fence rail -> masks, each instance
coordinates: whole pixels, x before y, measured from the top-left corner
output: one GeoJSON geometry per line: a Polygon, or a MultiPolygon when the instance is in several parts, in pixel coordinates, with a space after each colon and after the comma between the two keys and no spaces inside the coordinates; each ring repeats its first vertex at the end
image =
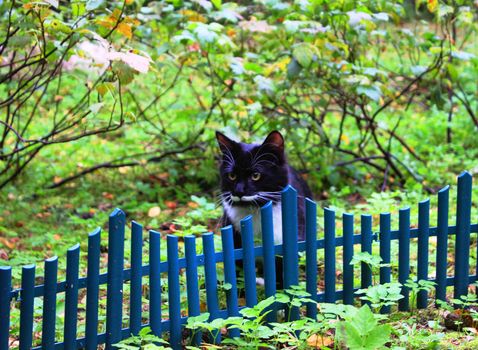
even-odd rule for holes
{"type": "MultiPolygon", "coordinates": [[[[353,257],[355,245],[360,245],[361,251],[372,253],[373,243],[379,244],[380,255],[384,263],[391,263],[391,241],[398,241],[398,281],[404,284],[410,275],[410,240],[417,238],[417,278],[436,282],[436,299],[446,300],[446,286],[454,286],[454,298],[467,294],[469,284],[478,280],[478,265],[470,276],[470,233],[478,233],[478,214],[476,223],[471,224],[471,208],[472,177],[467,171],[458,176],[456,225],[449,226],[449,186],[438,192],[438,218],[436,227],[430,227],[430,200],[419,202],[418,228],[410,228],[410,208],[399,209],[399,230],[391,230],[391,213],[380,214],[379,231],[375,234],[372,229],[372,215],[361,215],[360,234],[354,234],[354,215],[342,214],[342,236],[336,237],[336,216],[333,210],[324,208],[324,238],[317,239],[317,205],[306,198],[306,239],[302,242],[297,241],[297,193],[290,185],[282,193],[283,245],[274,245],[272,207],[270,203],[261,208],[262,247],[254,247],[254,234],[250,215],[241,221],[243,249],[234,249],[232,226],[221,228],[222,251],[217,252],[212,232],[202,235],[203,254],[196,254],[196,236],[184,237],[185,258],[178,257],[178,236],[167,235],[167,261],[161,262],[161,233],[149,230],[149,265],[143,265],[143,227],[133,221],[131,227],[131,268],[124,269],[125,241],[125,214],[117,208],[109,217],[108,256],[107,273],[100,273],[100,228],[88,236],[87,277],[79,277],[80,246],[76,245],[67,250],[66,281],[57,282],[58,266],[57,256],[46,260],[43,285],[35,285],[35,265],[27,265],[22,268],[21,289],[12,289],[12,271],[10,267],[0,266],[0,350],[10,348],[10,312],[13,306],[12,301],[20,301],[20,318],[19,349],[31,349],[33,344],[34,300],[43,298],[41,344],[32,349],[96,349],[100,343],[111,349],[114,344],[148,326],[156,336],[168,331],[171,346],[176,349],[180,348],[182,326],[188,319],[182,315],[196,316],[201,313],[199,292],[198,267],[204,265],[207,310],[211,319],[238,315],[241,307],[238,301],[236,273],[236,260],[243,260],[245,292],[245,306],[251,307],[257,304],[256,275],[255,261],[257,257],[263,257],[265,290],[266,297],[274,295],[276,290],[275,255],[283,255],[284,288],[299,284],[299,252],[305,252],[305,269],[306,289],[316,301],[353,303],[357,288],[354,284],[354,268],[350,263],[353,257]],[[85,336],[78,339],[78,296],[81,289],[86,289],[85,336]],[[58,340],[56,336],[57,294],[65,292],[63,340],[58,340]],[[102,285],[107,286],[106,332],[99,333],[99,292],[102,285]],[[149,276],[149,312],[148,323],[142,323],[142,279],[149,276]],[[447,276],[447,256],[449,252],[448,236],[455,236],[455,261],[454,276],[447,276]],[[343,247],[342,271],[343,277],[342,290],[336,290],[336,247],[343,247]],[[435,277],[429,275],[429,237],[437,236],[435,277]],[[125,281],[130,283],[129,304],[129,326],[123,329],[123,292],[125,281]],[[187,310],[181,310],[180,293],[180,272],[185,269],[187,300],[187,310]],[[162,291],[161,276],[167,274],[168,316],[162,316],[162,291]],[[217,263],[224,265],[224,281],[232,287],[225,291],[218,290],[217,263]],[[318,276],[317,251],[324,249],[324,275],[318,276]],[[226,309],[220,309],[219,298],[225,292],[226,309]],[[317,286],[319,277],[323,277],[324,291],[319,293],[317,286]]],[[[360,289],[372,285],[372,272],[368,266],[361,264],[360,289]]],[[[409,306],[408,289],[403,286],[398,310],[407,310],[409,306]]],[[[380,284],[392,281],[391,267],[381,267],[380,272],[380,284]]],[[[428,293],[422,290],[417,297],[417,306],[424,309],[428,303],[428,293]]],[[[312,302],[306,305],[307,317],[315,317],[318,309],[312,302]]],[[[270,322],[278,317],[274,308],[268,316],[270,322]]],[[[291,312],[292,320],[300,317],[299,308],[291,312]]],[[[232,330],[228,336],[239,336],[238,330],[232,330]]],[[[200,335],[196,335],[195,342],[200,343],[200,335]]]]}

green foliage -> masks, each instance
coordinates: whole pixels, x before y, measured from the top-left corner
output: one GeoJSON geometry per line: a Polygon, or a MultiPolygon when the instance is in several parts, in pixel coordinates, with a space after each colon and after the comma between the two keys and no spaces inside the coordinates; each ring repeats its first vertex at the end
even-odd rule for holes
{"type": "Polygon", "coordinates": [[[151,334],[151,328],[147,327],[141,330],[137,336],[133,336],[113,345],[115,347],[119,349],[132,350],[140,349],[149,350],[171,350],[166,341],[156,336],[151,334]]]}
{"type": "Polygon", "coordinates": [[[360,350],[369,350],[382,348],[386,343],[390,341],[391,330],[391,326],[387,324],[380,325],[376,317],[366,304],[359,309],[352,313],[345,316],[345,320],[341,322],[337,328],[336,337],[349,348],[360,350]]]}
{"type": "Polygon", "coordinates": [[[413,313],[415,309],[417,301],[417,297],[419,292],[422,291],[430,292],[434,287],[436,284],[435,282],[424,280],[420,280],[416,282],[411,278],[410,278],[406,280],[405,286],[409,288],[410,292],[410,311],[413,313]]]}
{"type": "Polygon", "coordinates": [[[365,300],[371,303],[371,307],[376,311],[378,311],[384,306],[390,306],[395,305],[399,300],[403,298],[403,295],[401,295],[401,283],[386,283],[382,284],[371,286],[365,289],[360,289],[355,293],[359,295],[364,294],[364,295],[360,297],[361,300],[365,300]]]}

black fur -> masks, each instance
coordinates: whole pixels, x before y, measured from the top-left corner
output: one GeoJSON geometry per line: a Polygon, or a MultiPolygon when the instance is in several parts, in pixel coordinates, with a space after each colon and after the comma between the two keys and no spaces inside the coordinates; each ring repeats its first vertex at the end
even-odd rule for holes
{"type": "MultiPolygon", "coordinates": [[[[245,211],[263,206],[270,201],[277,204],[281,199],[280,192],[288,185],[294,186],[298,193],[298,240],[305,240],[305,197],[312,198],[311,192],[307,184],[295,169],[288,165],[284,150],[284,141],[282,135],[277,131],[272,131],[262,144],[248,144],[231,140],[221,133],[216,131],[217,140],[222,153],[222,159],[220,167],[221,187],[221,199],[224,206],[229,206],[229,210],[242,207],[245,211]],[[247,201],[237,200],[244,196],[249,197],[247,201]]],[[[282,288],[282,264],[281,260],[276,259],[276,267],[278,288],[282,288]]],[[[234,240],[235,248],[242,248],[241,235],[234,224],[234,240]]],[[[233,224],[233,219],[228,215],[228,211],[224,210],[221,226],[233,224]]]]}

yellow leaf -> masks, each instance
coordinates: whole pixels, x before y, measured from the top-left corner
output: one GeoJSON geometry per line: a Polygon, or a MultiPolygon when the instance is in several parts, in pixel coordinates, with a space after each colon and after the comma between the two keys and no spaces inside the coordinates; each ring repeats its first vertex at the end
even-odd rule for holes
{"type": "Polygon", "coordinates": [[[155,206],[155,207],[150,208],[148,212],[148,216],[154,218],[152,217],[156,217],[159,216],[161,212],[161,208],[159,206],[155,206]]]}
{"type": "Polygon", "coordinates": [[[307,340],[307,344],[312,347],[317,349],[321,349],[324,347],[329,347],[333,345],[334,341],[331,337],[325,336],[321,336],[316,334],[312,334],[307,340]]]}
{"type": "Polygon", "coordinates": [[[123,22],[120,22],[117,27],[117,31],[124,35],[125,36],[130,39],[132,38],[132,29],[131,25],[123,22]]]}
{"type": "Polygon", "coordinates": [[[438,0],[427,0],[427,7],[429,11],[433,13],[436,9],[438,4],[438,0]]]}
{"type": "Polygon", "coordinates": [[[347,135],[343,134],[341,135],[341,139],[347,146],[350,142],[350,141],[347,135]]]}
{"type": "Polygon", "coordinates": [[[183,16],[187,17],[188,20],[192,22],[198,22],[207,23],[207,19],[203,16],[197,12],[192,10],[186,9],[179,11],[183,16]]]}
{"type": "Polygon", "coordinates": [[[125,166],[126,167],[119,167],[118,170],[121,174],[126,174],[129,170],[129,168],[125,166]]]}

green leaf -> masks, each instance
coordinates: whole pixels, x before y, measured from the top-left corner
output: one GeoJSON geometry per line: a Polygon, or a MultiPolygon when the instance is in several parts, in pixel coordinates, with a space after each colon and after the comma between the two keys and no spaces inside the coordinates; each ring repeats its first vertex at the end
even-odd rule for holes
{"type": "Polygon", "coordinates": [[[211,2],[214,6],[216,9],[220,10],[222,6],[222,0],[211,0],[211,2]]]}
{"type": "Polygon", "coordinates": [[[360,308],[357,313],[353,319],[352,323],[359,333],[360,335],[364,335],[368,334],[372,330],[373,330],[377,323],[376,319],[375,319],[374,315],[367,304],[366,304],[360,308]]]}
{"type": "Polygon", "coordinates": [[[86,4],[86,10],[90,11],[94,10],[98,8],[103,4],[105,0],[88,0],[86,4]]]}
{"type": "Polygon", "coordinates": [[[370,98],[371,99],[377,102],[379,101],[382,95],[381,89],[374,85],[370,86],[358,86],[356,90],[358,94],[363,94],[370,98]]]}
{"type": "Polygon", "coordinates": [[[303,68],[306,68],[310,66],[316,54],[316,48],[313,46],[307,43],[303,43],[298,45],[293,49],[292,55],[303,68]]]}
{"type": "Polygon", "coordinates": [[[381,347],[390,340],[391,326],[387,324],[385,325],[379,325],[377,326],[366,335],[365,342],[367,348],[372,349],[376,349],[381,347]]]}
{"type": "Polygon", "coordinates": [[[287,75],[289,79],[293,79],[293,78],[297,77],[302,69],[302,67],[295,58],[292,58],[292,59],[288,65],[287,68],[287,75]]]}
{"type": "Polygon", "coordinates": [[[75,18],[83,15],[86,11],[86,4],[83,2],[75,2],[71,4],[72,8],[72,13],[75,18]]]}

